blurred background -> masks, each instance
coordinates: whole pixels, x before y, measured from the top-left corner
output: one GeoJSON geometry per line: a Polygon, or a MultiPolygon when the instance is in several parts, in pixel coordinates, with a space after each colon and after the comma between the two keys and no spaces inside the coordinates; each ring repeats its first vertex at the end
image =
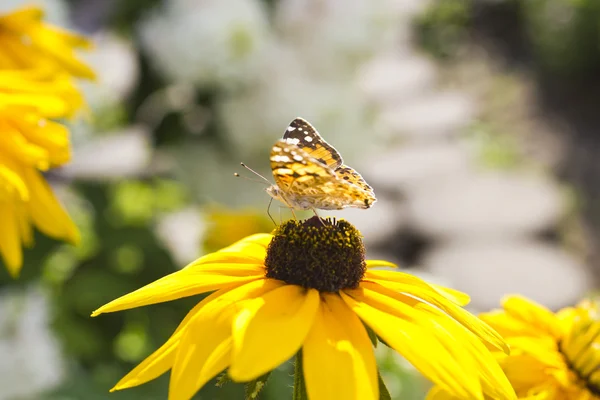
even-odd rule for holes
{"type": "MultiPolygon", "coordinates": [[[[49,0],[33,2],[46,8],[49,22],[91,35],[96,51],[83,56],[99,74],[99,82],[83,86],[91,113],[71,124],[74,160],[66,167],[46,175],[81,230],[84,242],[75,248],[37,234],[35,249],[26,251],[22,278],[13,281],[0,266],[0,400],[33,399],[166,399],[168,376],[126,392],[107,393],[118,379],[166,340],[198,297],[92,318],[90,312],[106,302],[172,272],[206,252],[216,250],[248,234],[274,229],[266,213],[269,198],[261,185],[233,177],[241,160],[271,179],[267,154],[294,116],[306,118],[374,188],[379,200],[372,209],[322,213],[348,219],[364,233],[369,258],[393,260],[410,272],[471,294],[470,311],[478,312],[497,307],[504,293],[521,293],[553,309],[572,304],[596,287],[599,268],[600,220],[600,3],[596,0],[166,0],[49,0]]],[[[394,398],[421,400],[428,384],[400,357],[379,346],[376,352],[383,376],[394,398]]],[[[263,393],[264,399],[290,398],[293,366],[289,362],[276,370],[263,393]]],[[[230,383],[219,389],[208,383],[196,399],[242,399],[244,387],[230,383]]],[[[1,0],[0,13],[31,3],[23,0],[1,0]]]]}

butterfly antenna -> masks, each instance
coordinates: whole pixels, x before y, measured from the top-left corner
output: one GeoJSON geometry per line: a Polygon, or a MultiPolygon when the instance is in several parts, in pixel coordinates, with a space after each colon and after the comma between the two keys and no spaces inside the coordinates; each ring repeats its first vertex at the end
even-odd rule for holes
{"type": "MultiPolygon", "coordinates": [[[[265,181],[260,183],[265,183],[265,182],[270,185],[272,184],[270,181],[260,174],[254,170],[252,169],[242,162],[241,161],[240,165],[254,174],[263,180],[263,181],[265,181]]],[[[234,176],[239,177],[243,177],[237,173],[234,173],[234,176]]],[[[250,178],[245,178],[248,179],[250,178]]]]}
{"type": "Polygon", "coordinates": [[[254,179],[241,175],[238,173],[234,173],[234,176],[240,178],[242,178],[251,182],[259,183],[261,184],[265,184],[265,182],[261,180],[254,179]]]}

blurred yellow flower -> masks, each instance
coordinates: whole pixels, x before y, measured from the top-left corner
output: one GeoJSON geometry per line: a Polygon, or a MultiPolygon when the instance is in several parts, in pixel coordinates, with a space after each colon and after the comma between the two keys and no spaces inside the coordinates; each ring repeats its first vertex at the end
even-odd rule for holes
{"type": "Polygon", "coordinates": [[[209,252],[216,251],[251,234],[268,231],[272,230],[274,226],[272,221],[262,213],[253,209],[239,210],[230,209],[220,206],[215,205],[208,208],[204,214],[207,224],[207,228],[204,235],[203,246],[204,251],[209,252]]]}
{"type": "Polygon", "coordinates": [[[50,76],[64,73],[76,77],[94,79],[95,74],[88,66],[76,58],[74,49],[79,48],[89,49],[92,43],[84,37],[50,25],[43,22],[44,11],[38,7],[26,7],[5,15],[0,15],[0,70],[24,70],[35,69],[43,71],[50,76]]]}
{"type": "Polygon", "coordinates": [[[43,11],[34,6],[0,16],[0,222],[0,255],[11,275],[17,276],[22,266],[22,245],[29,246],[33,244],[33,226],[48,236],[75,243],[79,236],[77,229],[54,195],[40,172],[66,163],[70,158],[70,148],[68,129],[51,119],[71,117],[85,104],[73,81],[73,77],[94,78],[92,70],[74,57],[74,47],[89,47],[90,43],[86,39],[43,23],[43,11]]]}
{"type": "MultiPolygon", "coordinates": [[[[555,314],[542,306],[520,296],[510,296],[503,301],[503,310],[482,314],[481,318],[502,334],[511,349],[510,355],[496,354],[499,362],[520,399],[534,400],[587,400],[600,399],[600,310],[598,302],[587,300],[582,302],[576,307],[562,309],[555,314]]],[[[427,400],[444,400],[465,399],[465,397],[453,396],[437,386],[430,393],[427,400]]],[[[485,399],[496,399],[491,393],[485,399]]]]}
{"type": "Polygon", "coordinates": [[[374,332],[381,341],[399,352],[426,376],[449,392],[472,399],[483,399],[483,391],[494,393],[496,399],[516,399],[514,392],[486,345],[506,351],[507,346],[495,331],[462,308],[469,298],[460,292],[429,284],[411,275],[394,271],[372,269],[379,266],[393,266],[390,262],[366,260],[360,233],[346,221],[320,220],[314,217],[304,222],[288,221],[276,229],[273,234],[255,234],[217,252],[203,256],[185,268],[100,307],[92,316],[176,299],[208,292],[213,292],[191,310],[167,342],[123,378],[112,390],[119,390],[143,384],[171,369],[169,395],[170,400],[189,399],[204,385],[224,369],[234,381],[248,382],[263,376],[301,351],[296,368],[304,379],[307,395],[311,400],[350,399],[379,400],[378,373],[369,331],[374,332]]]}

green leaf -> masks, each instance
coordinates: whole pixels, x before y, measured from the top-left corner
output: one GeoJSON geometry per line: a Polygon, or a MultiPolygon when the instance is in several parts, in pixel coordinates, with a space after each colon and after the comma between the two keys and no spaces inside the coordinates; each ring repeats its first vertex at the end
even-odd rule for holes
{"type": "Polygon", "coordinates": [[[381,375],[378,370],[378,378],[379,394],[380,392],[379,399],[382,400],[391,400],[391,396],[383,380],[381,375]]]}
{"type": "Polygon", "coordinates": [[[375,348],[376,346],[377,348],[378,340],[379,342],[378,337],[376,334],[368,325],[364,324],[363,324],[365,327],[367,331],[369,338],[375,348]]]}

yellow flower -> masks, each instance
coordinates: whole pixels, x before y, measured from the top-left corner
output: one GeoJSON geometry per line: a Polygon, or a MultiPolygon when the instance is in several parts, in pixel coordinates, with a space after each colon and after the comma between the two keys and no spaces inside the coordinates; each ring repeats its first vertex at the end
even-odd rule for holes
{"type": "Polygon", "coordinates": [[[41,174],[51,168],[62,165],[70,159],[70,146],[67,128],[51,119],[71,117],[84,105],[83,98],[72,82],[72,77],[94,78],[93,71],[73,56],[73,48],[89,46],[88,42],[80,37],[42,23],[43,12],[39,8],[31,7],[0,16],[0,222],[0,255],[10,274],[16,277],[19,273],[22,265],[22,245],[29,246],[33,244],[33,227],[54,238],[76,243],[79,237],[77,229],[57,200],[41,174]]]}
{"type": "Polygon", "coordinates": [[[468,301],[467,296],[459,292],[429,284],[411,275],[394,271],[372,269],[378,266],[394,266],[386,261],[365,261],[361,234],[347,221],[321,220],[315,217],[303,222],[287,221],[271,234],[255,234],[219,251],[202,257],[185,268],[100,307],[92,316],[209,292],[213,292],[191,310],[167,342],[123,378],[112,390],[118,390],[141,385],[171,369],[169,396],[171,400],[188,399],[211,379],[225,369],[234,381],[247,382],[259,378],[301,351],[301,368],[308,396],[311,400],[330,399],[379,399],[378,374],[369,331],[375,333],[380,340],[399,352],[426,376],[450,392],[472,399],[483,399],[482,391],[493,391],[497,399],[515,399],[514,392],[486,345],[507,351],[506,345],[497,333],[461,307],[468,301]]]}
{"type": "MultiPolygon", "coordinates": [[[[542,306],[519,296],[510,296],[503,301],[503,310],[483,314],[481,318],[501,333],[511,348],[510,356],[498,354],[498,360],[520,399],[535,400],[585,400],[600,399],[600,305],[594,301],[584,301],[576,307],[563,309],[555,314],[542,306]]],[[[428,400],[448,400],[462,398],[445,393],[443,389],[438,387],[430,392],[428,400]]],[[[490,394],[486,399],[496,399],[490,394]]]]}
{"type": "Polygon", "coordinates": [[[17,70],[38,69],[43,71],[50,76],[65,73],[72,76],[91,79],[95,77],[94,72],[85,64],[76,58],[74,51],[75,47],[86,49],[91,47],[91,43],[86,38],[47,24],[42,21],[44,14],[42,9],[33,6],[23,8],[8,14],[0,15],[0,70],[17,70]]]}
{"type": "Polygon", "coordinates": [[[34,110],[20,107],[0,108],[0,222],[0,253],[11,275],[18,276],[22,262],[21,245],[29,246],[33,244],[32,225],[36,226],[42,233],[52,237],[76,243],[79,237],[77,229],[69,217],[54,196],[51,189],[39,171],[43,171],[53,166],[61,165],[69,159],[70,155],[68,137],[68,132],[65,127],[53,121],[42,119],[34,110]]]}

